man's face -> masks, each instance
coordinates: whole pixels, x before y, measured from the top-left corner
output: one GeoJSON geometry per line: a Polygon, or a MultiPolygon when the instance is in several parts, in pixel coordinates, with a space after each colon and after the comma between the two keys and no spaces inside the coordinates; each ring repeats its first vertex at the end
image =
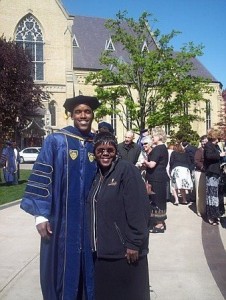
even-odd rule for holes
{"type": "Polygon", "coordinates": [[[142,135],[144,137],[149,135],[149,131],[145,131],[142,135]]]}
{"type": "Polygon", "coordinates": [[[74,126],[79,129],[82,133],[87,134],[91,131],[91,126],[93,119],[93,113],[92,109],[88,106],[84,104],[80,104],[75,107],[72,114],[72,118],[74,121],[74,126]]]}
{"type": "Polygon", "coordinates": [[[208,141],[208,139],[206,138],[201,141],[201,145],[203,148],[208,141]]]}
{"type": "Polygon", "coordinates": [[[124,143],[127,144],[131,144],[133,141],[133,135],[132,135],[128,133],[125,135],[125,138],[124,143]]]}

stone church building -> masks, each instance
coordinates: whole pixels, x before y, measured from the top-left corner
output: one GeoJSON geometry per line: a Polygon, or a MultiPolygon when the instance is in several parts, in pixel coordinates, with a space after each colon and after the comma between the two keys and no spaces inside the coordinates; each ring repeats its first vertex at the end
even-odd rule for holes
{"type": "MultiPolygon", "coordinates": [[[[42,127],[33,119],[25,130],[25,136],[27,133],[27,141],[23,146],[30,146],[29,138],[32,139],[32,129],[38,131],[40,126],[40,137],[56,130],[65,126],[72,124],[71,118],[66,119],[63,107],[64,99],[81,94],[91,96],[95,95],[94,86],[85,84],[85,78],[89,71],[94,71],[102,69],[99,63],[100,52],[110,47],[114,48],[108,30],[104,27],[105,19],[91,17],[73,16],[67,13],[60,0],[25,0],[21,1],[15,0],[0,0],[0,34],[5,36],[7,40],[11,38],[17,42],[23,44],[24,48],[31,50],[33,61],[35,67],[34,76],[35,83],[44,85],[46,90],[50,92],[50,100],[44,104],[45,109],[41,110],[40,117],[44,121],[42,127]]],[[[205,134],[207,129],[213,126],[219,121],[219,112],[222,106],[221,85],[199,61],[195,60],[198,75],[209,78],[214,89],[214,93],[210,96],[208,101],[205,104],[201,103],[203,122],[193,123],[193,129],[197,131],[200,135],[205,134]]],[[[126,130],[117,118],[106,116],[105,120],[113,124],[120,143],[123,139],[126,130]]],[[[94,131],[98,128],[95,121],[92,126],[94,131]]]]}

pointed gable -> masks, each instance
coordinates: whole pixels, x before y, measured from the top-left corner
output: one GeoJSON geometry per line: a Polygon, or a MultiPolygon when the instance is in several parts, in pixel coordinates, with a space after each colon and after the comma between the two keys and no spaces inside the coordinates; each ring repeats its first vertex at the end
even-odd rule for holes
{"type": "Polygon", "coordinates": [[[108,40],[106,40],[105,49],[106,50],[111,51],[115,51],[115,48],[111,38],[108,40]]]}
{"type": "Polygon", "coordinates": [[[74,33],[72,40],[72,46],[75,47],[79,47],[78,41],[77,40],[75,35],[74,33]]]}
{"type": "Polygon", "coordinates": [[[149,49],[146,41],[144,41],[142,48],[142,50],[140,51],[145,52],[149,52],[149,49]]]}

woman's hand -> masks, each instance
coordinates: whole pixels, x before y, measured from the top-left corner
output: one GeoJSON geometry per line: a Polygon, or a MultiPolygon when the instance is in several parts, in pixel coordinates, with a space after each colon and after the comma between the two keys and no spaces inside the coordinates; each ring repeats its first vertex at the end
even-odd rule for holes
{"type": "Polygon", "coordinates": [[[130,263],[134,263],[138,260],[139,256],[138,251],[130,249],[127,248],[126,255],[125,255],[127,259],[127,261],[130,265],[130,263]]]}
{"type": "Polygon", "coordinates": [[[146,160],[144,160],[142,165],[145,167],[148,167],[149,162],[146,160]]]}
{"type": "Polygon", "coordinates": [[[152,161],[150,161],[144,160],[144,165],[149,168],[154,168],[156,166],[156,162],[152,161]]]}

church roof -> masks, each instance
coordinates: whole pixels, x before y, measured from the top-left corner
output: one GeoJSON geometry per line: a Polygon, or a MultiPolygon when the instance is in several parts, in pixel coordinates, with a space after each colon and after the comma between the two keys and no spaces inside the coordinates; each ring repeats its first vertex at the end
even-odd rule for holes
{"type": "MultiPolygon", "coordinates": [[[[121,44],[117,43],[111,43],[111,34],[110,30],[105,27],[106,19],[102,18],[79,16],[74,16],[74,23],[72,29],[72,33],[77,43],[77,47],[73,47],[74,69],[99,70],[104,66],[100,64],[99,59],[101,54],[105,49],[108,44],[109,47],[113,45],[115,51],[113,51],[113,55],[125,61],[129,61],[128,54],[123,48],[121,44]]],[[[156,48],[156,45],[153,39],[151,45],[152,49],[156,48]]]]}
{"type": "MultiPolygon", "coordinates": [[[[106,48],[107,42],[109,46],[114,47],[113,55],[126,62],[129,62],[128,54],[119,43],[115,44],[111,43],[111,34],[110,30],[105,27],[107,19],[94,17],[80,16],[74,16],[74,22],[72,27],[73,41],[73,60],[75,69],[88,70],[99,70],[103,68],[103,65],[100,64],[99,59],[101,54],[106,48]]],[[[204,66],[197,58],[193,58],[192,61],[194,65],[194,69],[190,75],[203,77],[209,79],[213,82],[219,82],[204,66]]],[[[154,40],[152,38],[153,42],[151,45],[152,49],[148,49],[151,50],[156,49],[157,46],[154,40]]]]}
{"type": "Polygon", "coordinates": [[[205,78],[209,79],[213,82],[219,82],[207,69],[197,58],[194,58],[190,60],[193,62],[194,68],[195,69],[192,73],[192,75],[205,78]]]}

